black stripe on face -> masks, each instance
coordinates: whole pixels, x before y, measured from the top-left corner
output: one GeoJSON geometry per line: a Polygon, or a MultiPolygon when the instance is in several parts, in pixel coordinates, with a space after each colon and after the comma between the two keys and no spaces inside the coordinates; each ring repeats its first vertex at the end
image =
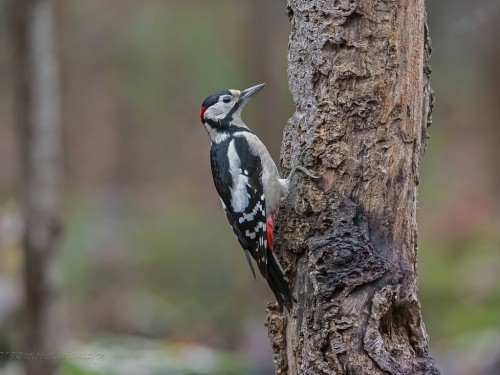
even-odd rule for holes
{"type": "Polygon", "coordinates": [[[209,118],[205,118],[204,121],[204,123],[206,123],[213,129],[219,132],[227,132],[229,129],[229,123],[226,122],[225,119],[223,121],[219,121],[209,118]]]}

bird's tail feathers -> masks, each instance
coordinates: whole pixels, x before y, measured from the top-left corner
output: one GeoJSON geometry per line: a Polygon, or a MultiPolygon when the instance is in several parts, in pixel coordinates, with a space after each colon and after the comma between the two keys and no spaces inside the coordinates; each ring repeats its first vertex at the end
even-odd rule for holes
{"type": "Polygon", "coordinates": [[[268,270],[267,281],[277,300],[280,306],[285,306],[288,311],[291,311],[292,307],[293,299],[291,291],[287,281],[286,280],[281,266],[272,251],[268,251],[268,270]]]}

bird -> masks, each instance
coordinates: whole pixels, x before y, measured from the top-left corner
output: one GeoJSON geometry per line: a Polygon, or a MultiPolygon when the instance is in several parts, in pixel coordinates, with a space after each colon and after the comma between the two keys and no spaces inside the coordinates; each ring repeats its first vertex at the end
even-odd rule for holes
{"type": "Polygon", "coordinates": [[[242,110],[247,102],[266,85],[262,83],[243,90],[229,89],[217,92],[207,97],[201,105],[200,114],[201,121],[207,131],[211,141],[210,155],[211,169],[214,183],[228,221],[243,250],[252,274],[256,278],[251,258],[256,262],[261,275],[265,278],[279,305],[290,311],[294,300],[282,267],[273,250],[273,221],[280,206],[289,193],[291,179],[295,171],[301,171],[312,177],[319,177],[302,166],[294,167],[287,178],[282,178],[274,161],[265,145],[241,119],[242,110]]]}

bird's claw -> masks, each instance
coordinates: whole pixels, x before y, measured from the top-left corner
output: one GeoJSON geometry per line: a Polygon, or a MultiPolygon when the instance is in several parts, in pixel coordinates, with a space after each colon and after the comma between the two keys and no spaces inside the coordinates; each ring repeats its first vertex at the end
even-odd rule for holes
{"type": "Polygon", "coordinates": [[[299,171],[310,177],[314,179],[320,179],[321,177],[314,172],[300,165],[298,165],[293,168],[297,171],[299,171]]]}
{"type": "Polygon", "coordinates": [[[306,151],[303,151],[299,156],[297,162],[297,163],[292,169],[288,178],[288,180],[290,180],[294,174],[298,171],[311,178],[315,179],[319,179],[322,177],[313,171],[301,165],[303,160],[304,159],[306,155],[306,151]]]}

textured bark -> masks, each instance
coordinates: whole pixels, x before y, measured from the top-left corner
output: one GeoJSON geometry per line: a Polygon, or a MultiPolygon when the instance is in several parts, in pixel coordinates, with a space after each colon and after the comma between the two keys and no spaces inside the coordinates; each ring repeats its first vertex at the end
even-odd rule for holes
{"type": "Polygon", "coordinates": [[[297,302],[292,314],[281,313],[274,305],[269,307],[267,324],[273,348],[278,374],[439,374],[434,362],[427,354],[428,340],[417,297],[417,238],[416,211],[419,162],[425,147],[433,100],[429,79],[428,63],[430,52],[423,0],[289,0],[287,10],[291,25],[289,49],[289,85],[297,109],[285,128],[281,157],[284,170],[299,163],[323,175],[320,182],[296,178],[289,197],[277,218],[276,248],[291,280],[297,302]]]}
{"type": "MultiPolygon", "coordinates": [[[[61,131],[59,121],[60,110],[58,90],[59,86],[55,48],[53,36],[52,7],[50,0],[12,0],[10,4],[12,35],[12,43],[14,52],[15,82],[16,127],[18,134],[23,173],[21,195],[24,223],[23,248],[24,252],[25,324],[25,343],[22,351],[26,353],[44,353],[48,356],[57,350],[55,302],[56,288],[55,252],[60,230],[58,211],[58,194],[61,175],[61,131]]],[[[49,375],[55,373],[56,365],[55,361],[50,359],[41,360],[27,359],[25,363],[26,373],[30,375],[49,375]]]]}

